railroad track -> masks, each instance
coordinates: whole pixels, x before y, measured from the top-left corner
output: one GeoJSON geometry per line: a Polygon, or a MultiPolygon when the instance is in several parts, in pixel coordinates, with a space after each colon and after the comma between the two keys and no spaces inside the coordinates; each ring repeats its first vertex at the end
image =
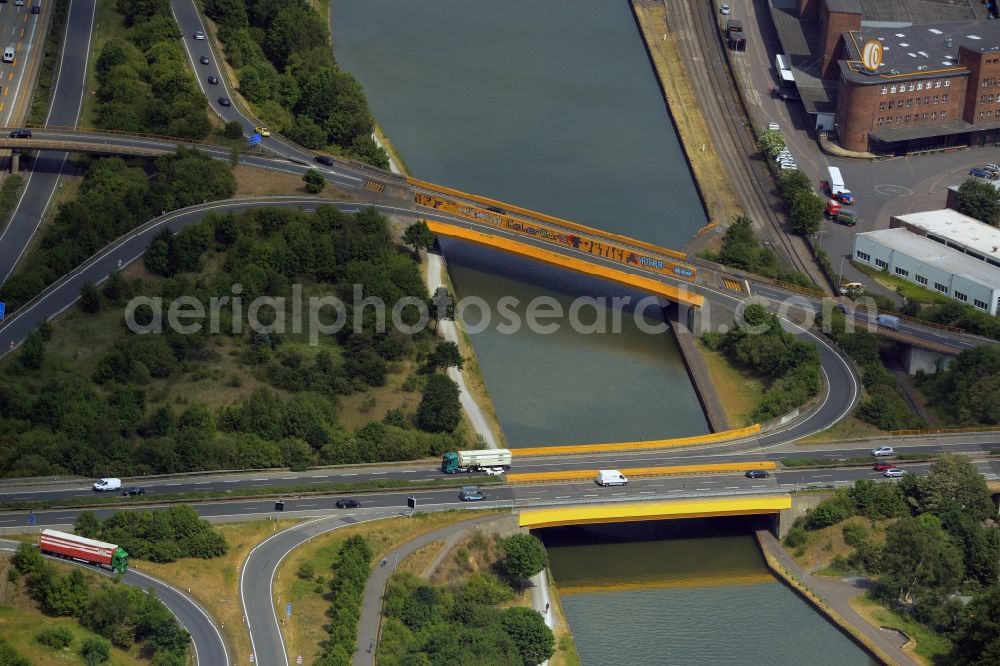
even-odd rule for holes
{"type": "Polygon", "coordinates": [[[667,20],[683,47],[690,49],[691,57],[684,58],[693,83],[699,91],[699,98],[704,106],[706,120],[718,150],[729,168],[733,185],[749,216],[757,222],[766,239],[782,259],[795,270],[814,277],[810,262],[805,261],[794,248],[792,241],[782,228],[783,221],[775,212],[779,200],[771,194],[774,179],[757,158],[757,148],[728,64],[715,16],[715,7],[711,0],[688,0],[668,7],[667,20]]]}

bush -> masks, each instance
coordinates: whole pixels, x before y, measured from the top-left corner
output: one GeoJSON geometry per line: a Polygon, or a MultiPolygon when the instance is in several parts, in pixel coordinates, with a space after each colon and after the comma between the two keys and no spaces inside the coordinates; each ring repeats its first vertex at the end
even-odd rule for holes
{"type": "Polygon", "coordinates": [[[785,546],[789,548],[797,548],[805,545],[808,541],[808,533],[803,529],[799,527],[793,527],[786,535],[784,541],[785,546]]]}
{"type": "Polygon", "coordinates": [[[223,134],[226,138],[233,139],[239,139],[243,137],[243,128],[241,122],[233,120],[226,123],[223,130],[223,134]]]}
{"type": "Polygon", "coordinates": [[[73,640],[73,634],[67,627],[51,627],[40,630],[35,636],[35,641],[50,648],[60,650],[69,646],[73,640]]]}
{"type": "Polygon", "coordinates": [[[807,514],[804,524],[806,530],[814,531],[837,523],[851,516],[853,512],[850,502],[844,493],[838,492],[833,496],[822,501],[817,507],[807,514]]]}
{"type": "Polygon", "coordinates": [[[843,526],[842,530],[845,542],[850,546],[857,547],[868,539],[868,530],[864,525],[857,523],[851,523],[843,526]]]}
{"type": "Polygon", "coordinates": [[[84,640],[80,651],[85,663],[89,666],[98,666],[107,662],[110,658],[110,644],[107,640],[96,637],[89,637],[84,640]]]}

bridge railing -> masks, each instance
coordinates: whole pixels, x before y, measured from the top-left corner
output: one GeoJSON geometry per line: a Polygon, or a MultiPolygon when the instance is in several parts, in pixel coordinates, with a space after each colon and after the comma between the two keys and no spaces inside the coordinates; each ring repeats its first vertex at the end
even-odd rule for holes
{"type": "Polygon", "coordinates": [[[101,134],[113,136],[146,138],[176,143],[207,145],[212,145],[207,139],[185,138],[149,133],[97,128],[66,126],[58,126],[30,123],[0,128],[0,131],[7,131],[15,129],[25,128],[62,133],[72,133],[101,134]]]}
{"type": "Polygon", "coordinates": [[[888,436],[915,436],[941,434],[985,433],[994,432],[1000,432],[1000,426],[980,426],[978,427],[954,428],[918,429],[914,429],[892,430],[888,432],[888,436]]]}

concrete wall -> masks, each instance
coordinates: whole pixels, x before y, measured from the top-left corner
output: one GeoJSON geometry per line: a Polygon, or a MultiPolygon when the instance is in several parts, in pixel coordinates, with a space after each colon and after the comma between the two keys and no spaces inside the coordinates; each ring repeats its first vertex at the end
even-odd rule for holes
{"type": "Polygon", "coordinates": [[[903,363],[908,374],[915,375],[918,371],[922,371],[927,374],[935,374],[940,369],[946,368],[954,359],[951,357],[940,354],[919,348],[907,346],[903,358],[903,363]]]}
{"type": "Polygon", "coordinates": [[[794,522],[798,517],[803,516],[811,509],[818,505],[822,500],[830,496],[833,493],[812,493],[808,494],[796,493],[791,495],[792,501],[792,507],[782,511],[778,514],[777,519],[776,531],[779,539],[783,539],[792,526],[794,522]]]}

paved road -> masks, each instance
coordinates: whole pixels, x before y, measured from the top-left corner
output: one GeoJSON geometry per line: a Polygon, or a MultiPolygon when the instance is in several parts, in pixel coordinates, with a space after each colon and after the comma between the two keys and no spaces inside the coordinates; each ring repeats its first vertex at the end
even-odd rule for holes
{"type": "MultiPolygon", "coordinates": [[[[221,633],[209,615],[191,598],[181,591],[160,580],[139,571],[133,567],[128,570],[121,580],[127,584],[146,590],[152,590],[175,616],[183,627],[190,633],[196,663],[202,666],[217,666],[229,664],[229,654],[221,633]]],[[[69,560],[50,558],[61,562],[74,564],[105,576],[112,577],[112,573],[104,569],[69,560]]],[[[0,540],[0,549],[11,551],[15,550],[20,543],[7,540],[0,540]]]]}
{"type": "MultiPolygon", "coordinates": [[[[0,284],[6,281],[13,273],[38,229],[60,180],[66,159],[66,152],[41,151],[32,162],[21,197],[12,214],[9,223],[0,234],[0,284]]],[[[71,0],[50,108],[45,124],[57,126],[74,126],[78,121],[85,92],[87,65],[97,0],[71,0]]],[[[0,6],[0,16],[4,6],[13,7],[12,3],[0,6]]],[[[51,1],[42,6],[51,6],[51,1]]]]}
{"type": "Polygon", "coordinates": [[[43,41],[45,37],[44,28],[51,17],[53,3],[45,3],[42,14],[32,14],[29,6],[18,6],[11,2],[0,8],[0,44],[3,48],[11,44],[15,49],[15,58],[13,62],[0,64],[0,121],[5,125],[22,117],[26,113],[31,96],[32,86],[41,59],[43,41]]]}

